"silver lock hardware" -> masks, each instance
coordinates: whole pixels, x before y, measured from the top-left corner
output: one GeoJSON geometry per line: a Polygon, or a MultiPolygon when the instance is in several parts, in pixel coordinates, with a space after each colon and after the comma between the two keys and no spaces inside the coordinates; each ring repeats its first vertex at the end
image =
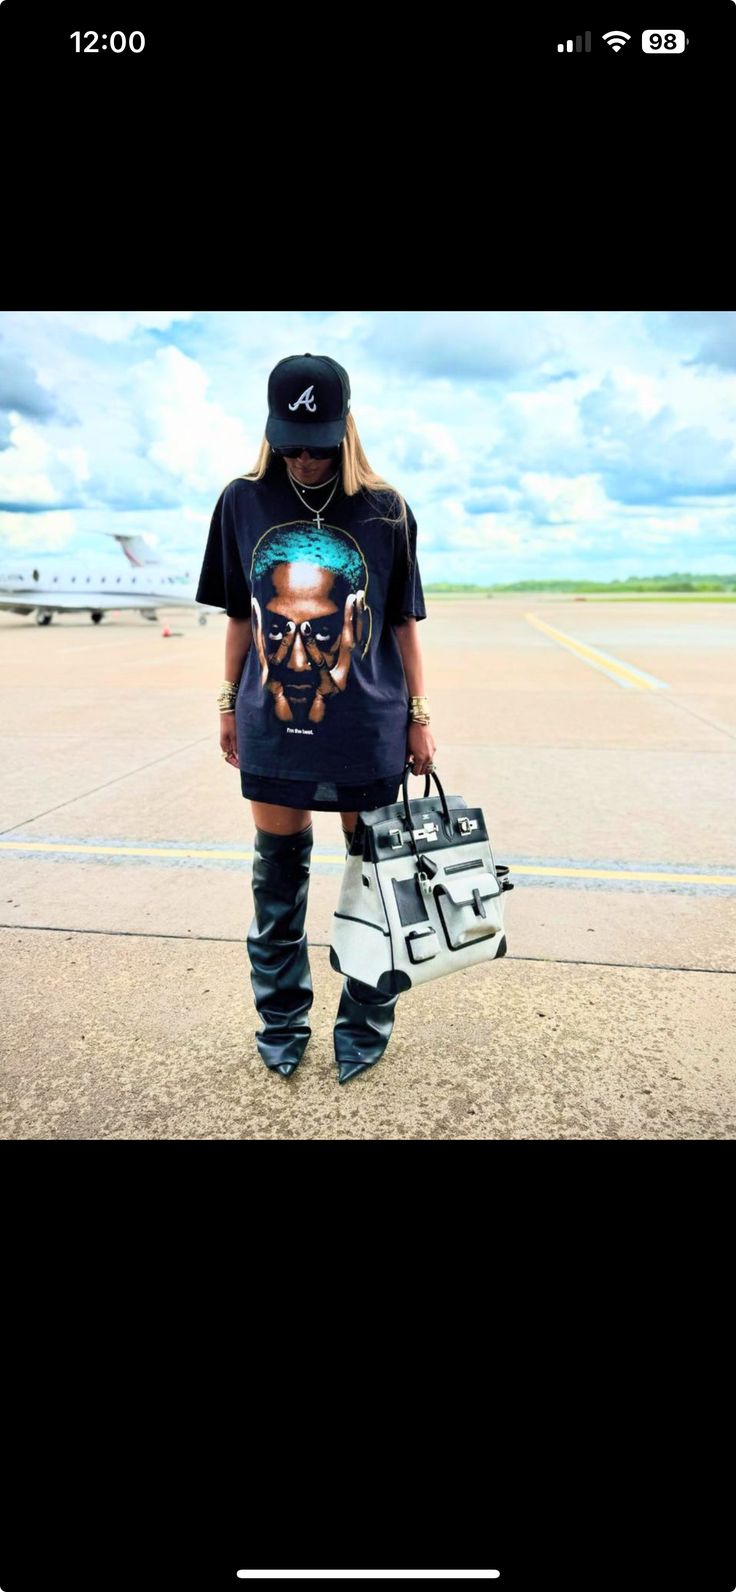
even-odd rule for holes
{"type": "Polygon", "coordinates": [[[478,821],[467,817],[462,817],[457,820],[458,825],[458,829],[461,833],[466,834],[478,828],[478,821]]]}

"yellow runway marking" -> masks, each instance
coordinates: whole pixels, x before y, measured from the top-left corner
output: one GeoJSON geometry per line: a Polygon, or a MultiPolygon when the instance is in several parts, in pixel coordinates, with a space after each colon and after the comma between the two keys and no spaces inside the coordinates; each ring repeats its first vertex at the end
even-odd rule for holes
{"type": "Polygon", "coordinates": [[[620,686],[645,690],[668,689],[667,683],[650,674],[631,665],[623,663],[602,651],[578,641],[539,619],[533,613],[528,613],[524,616],[530,623],[579,657],[584,661],[617,682],[620,686]]]}
{"type": "MultiPolygon", "coordinates": [[[[45,853],[66,853],[86,855],[110,855],[134,858],[141,857],[175,858],[218,861],[222,860],[253,861],[253,850],[127,846],[123,845],[47,842],[28,840],[0,840],[0,850],[45,853]]],[[[512,875],[595,878],[612,880],[683,884],[704,884],[736,887],[736,874],[680,873],[673,872],[594,868],[510,864],[512,875]]],[[[316,863],[343,864],[343,854],[314,853],[311,860],[316,863]]]]}
{"type": "Polygon", "coordinates": [[[521,874],[542,875],[554,877],[581,877],[651,882],[692,883],[736,886],[736,874],[728,875],[689,873],[674,873],[654,871],[640,871],[621,869],[604,869],[521,865],[510,864],[511,875],[521,874]]]}
{"type": "MultiPolygon", "coordinates": [[[[115,855],[135,857],[165,857],[224,860],[252,860],[253,851],[162,847],[123,846],[108,844],[92,844],[25,841],[4,841],[0,842],[0,848],[52,853],[56,852],[115,855]]],[[[334,856],[314,860],[335,861],[334,856]]]]}

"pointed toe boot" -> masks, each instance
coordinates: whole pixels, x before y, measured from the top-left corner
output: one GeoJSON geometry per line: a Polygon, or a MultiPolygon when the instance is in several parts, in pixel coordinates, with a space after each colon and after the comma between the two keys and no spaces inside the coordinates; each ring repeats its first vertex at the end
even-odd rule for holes
{"type": "Polygon", "coordinates": [[[380,1061],[387,1046],[393,1030],[398,993],[388,996],[352,977],[345,977],[334,1027],[334,1048],[339,1082],[343,1083],[380,1061]]]}
{"type": "Polygon", "coordinates": [[[255,1034],[257,1048],[266,1067],[288,1078],[301,1060],[311,1035],[308,1017],[314,998],[305,926],[313,835],[311,822],[301,833],[287,835],[275,834],[256,827],[252,875],[255,914],[245,938],[251,966],[251,981],[256,1009],[263,1025],[255,1034]]]}
{"type": "Polygon", "coordinates": [[[366,1070],[370,1064],[364,1061],[362,1062],[342,1062],[338,1063],[338,1083],[343,1084],[350,1080],[349,1079],[366,1070]]]}
{"type": "MultiPolygon", "coordinates": [[[[374,988],[351,977],[345,977],[334,1027],[334,1047],[339,1083],[343,1084],[376,1063],[384,1053],[393,1029],[397,995],[386,997],[374,988]]],[[[349,854],[355,831],[342,825],[347,858],[349,854]]]]}

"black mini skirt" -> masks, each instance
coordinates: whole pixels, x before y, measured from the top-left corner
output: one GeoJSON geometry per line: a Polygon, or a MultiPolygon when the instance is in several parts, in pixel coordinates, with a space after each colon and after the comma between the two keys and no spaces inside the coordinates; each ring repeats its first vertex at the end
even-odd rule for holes
{"type": "Polygon", "coordinates": [[[403,769],[394,777],[378,779],[364,784],[353,784],[293,779],[279,779],[248,772],[241,768],[241,787],[244,798],[300,809],[322,811],[369,811],[398,801],[402,785],[403,769]]]}

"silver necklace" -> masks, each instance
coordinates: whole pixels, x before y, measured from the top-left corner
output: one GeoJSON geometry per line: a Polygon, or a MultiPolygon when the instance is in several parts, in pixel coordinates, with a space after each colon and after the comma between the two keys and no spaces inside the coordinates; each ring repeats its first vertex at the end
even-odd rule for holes
{"type": "MultiPolygon", "coordinates": [[[[316,513],[311,504],[306,501],[301,495],[297,487],[291,474],[287,469],[288,478],[292,485],[296,494],[303,506],[311,514],[315,515],[317,528],[321,528],[324,522],[321,517],[323,512],[329,504],[338,486],[340,471],[336,472],[335,479],[335,483],[329,496],[326,501],[316,513]]],[[[323,482],[318,484],[323,487],[328,482],[323,482]]],[[[314,488],[309,488],[305,487],[305,489],[314,490],[314,488]]]]}
{"type": "Polygon", "coordinates": [[[305,491],[306,490],[314,491],[326,486],[331,482],[337,479],[339,472],[335,472],[335,474],[331,477],[326,478],[325,480],[310,486],[306,483],[299,483],[305,491]]]}

